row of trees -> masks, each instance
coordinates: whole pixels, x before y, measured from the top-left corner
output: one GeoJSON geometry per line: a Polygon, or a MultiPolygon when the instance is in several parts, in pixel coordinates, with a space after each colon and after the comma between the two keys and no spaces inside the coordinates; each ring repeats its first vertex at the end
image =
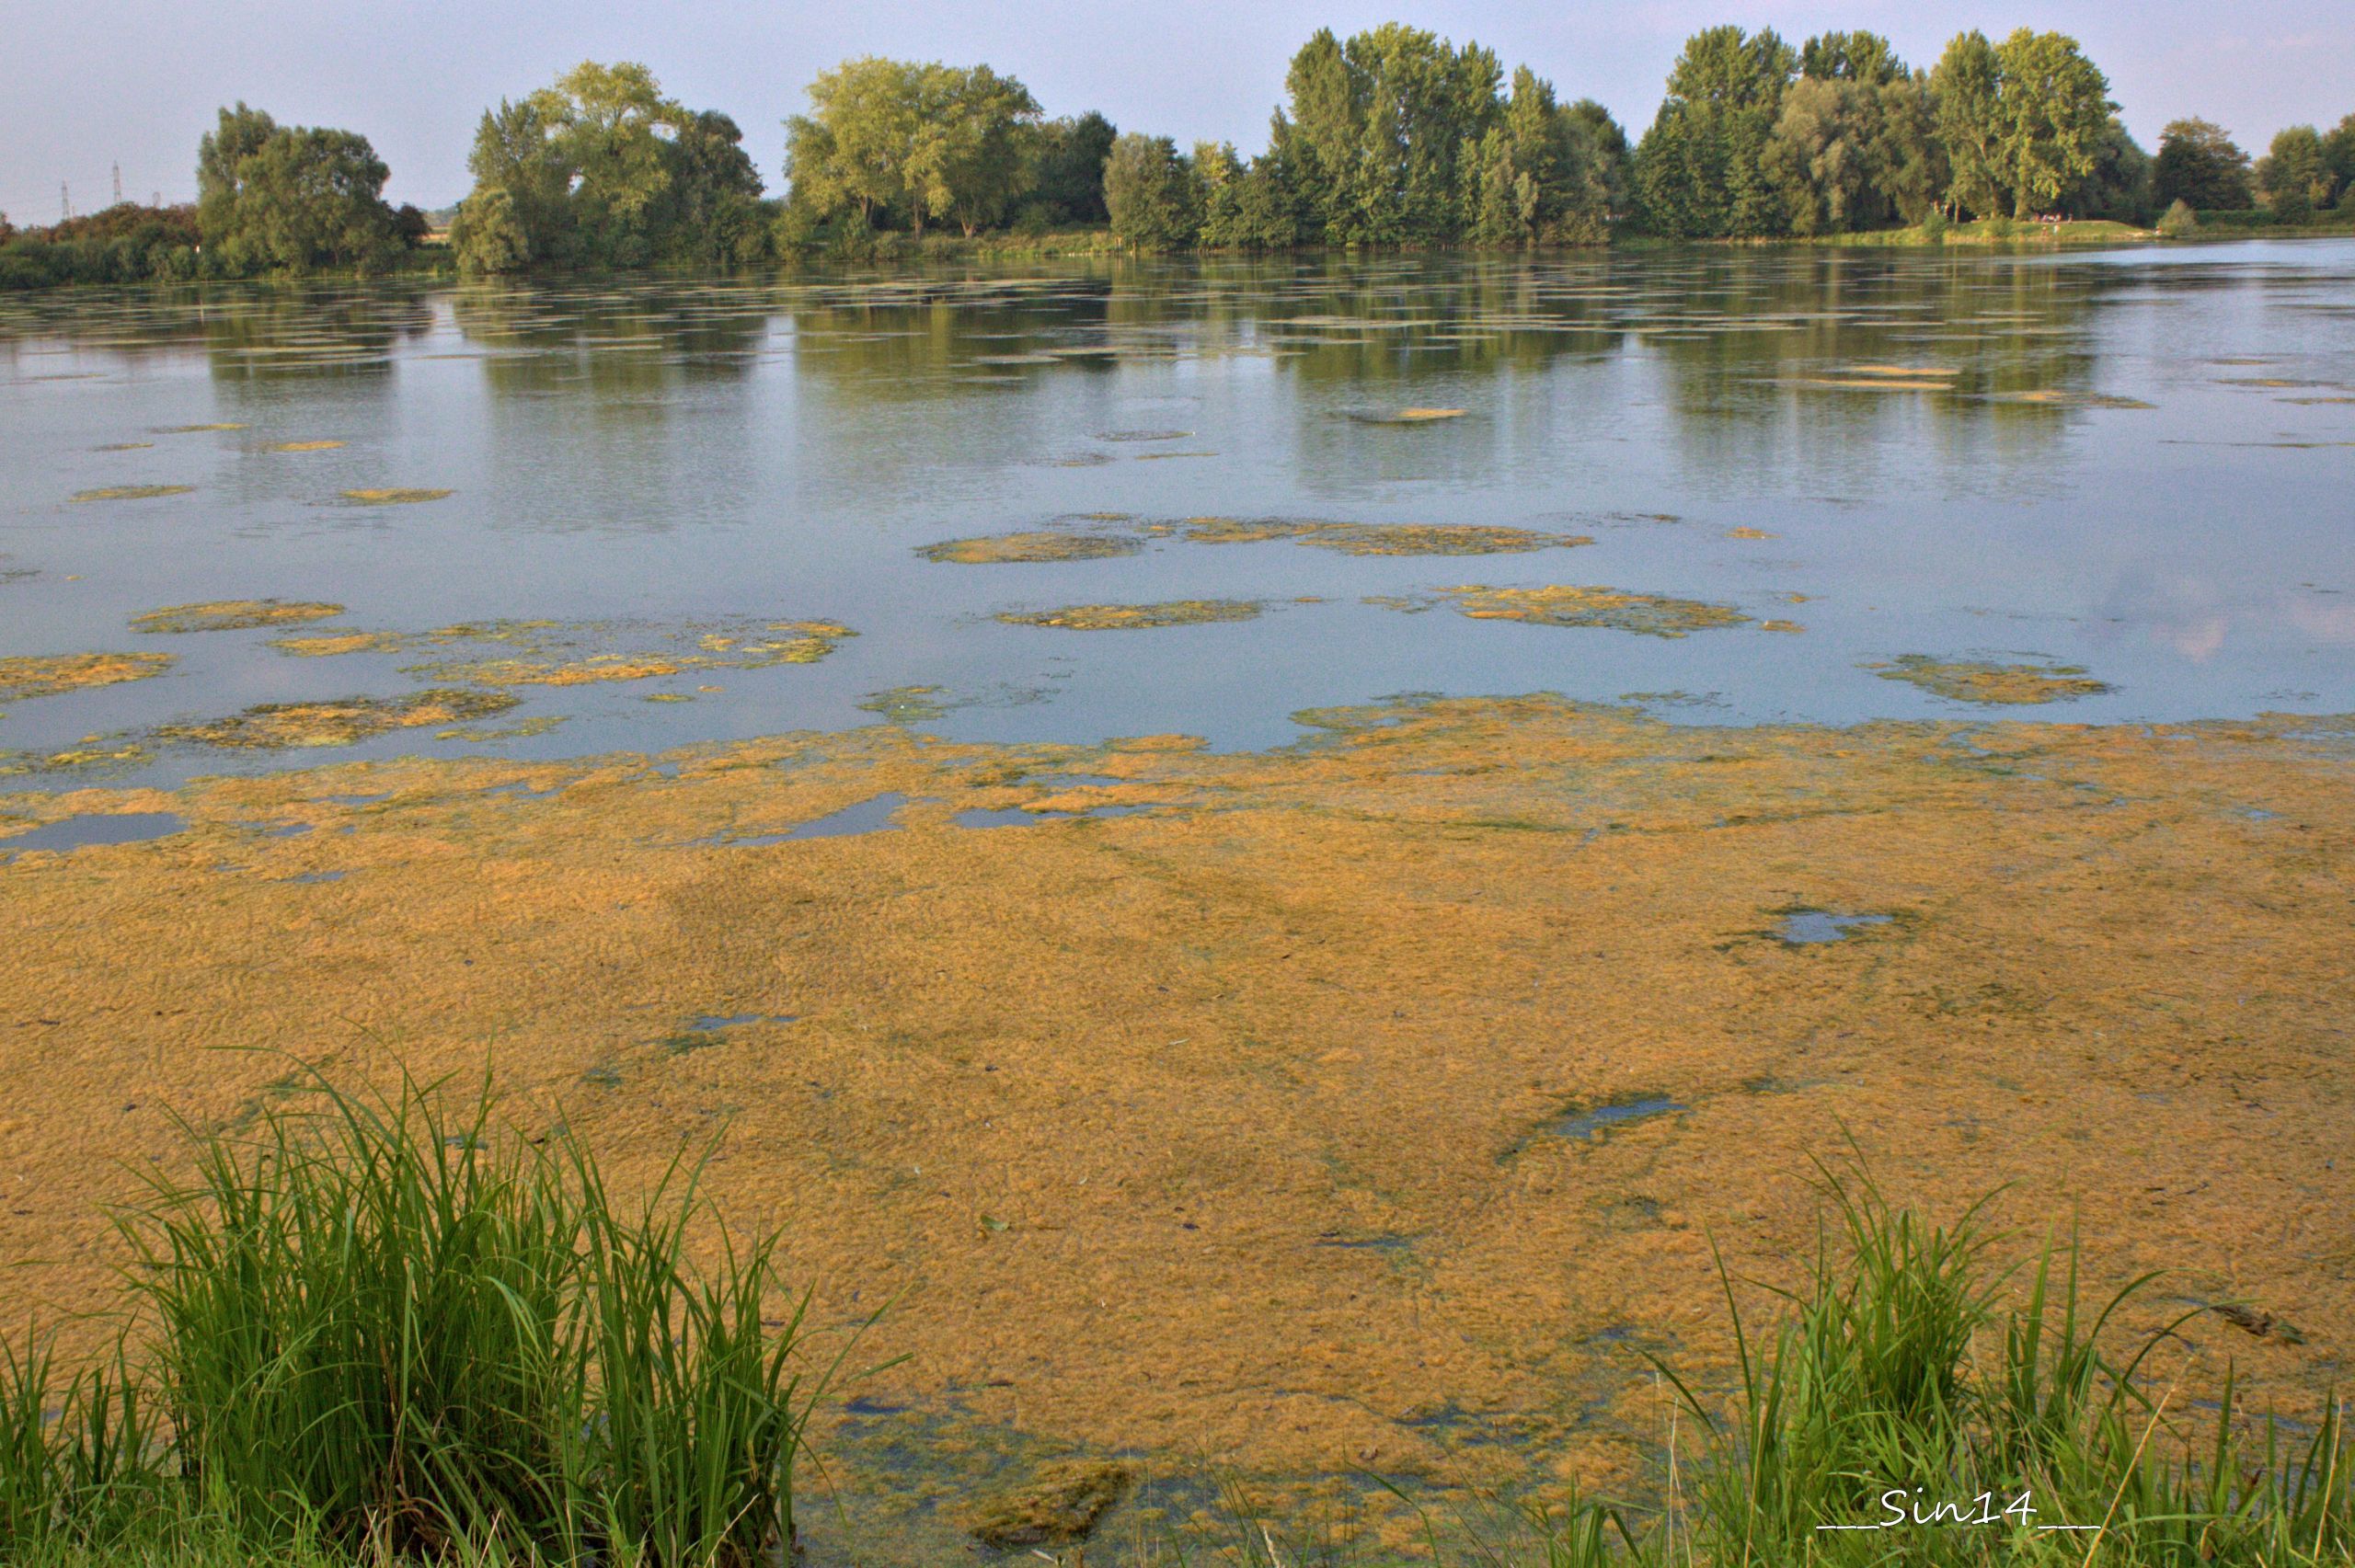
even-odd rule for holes
{"type": "Polygon", "coordinates": [[[1652,232],[1682,237],[1802,235],[1964,217],[2016,217],[2066,211],[2074,215],[2133,217],[2147,160],[2116,120],[2104,75],[2065,35],[2019,29],[1998,43],[1975,30],[1956,37],[1930,71],[1909,68],[1885,39],[1868,32],[1824,33],[1794,49],[1774,32],[1720,26],[1694,36],[1674,65],[1664,102],[1635,153],[1638,217],[1652,232]]]}
{"type": "MultiPolygon", "coordinates": [[[[2219,126],[2177,120],[2147,156],[2119,122],[2104,75],[2065,35],[2019,29],[1999,41],[1961,33],[1928,71],[1908,66],[1878,34],[1827,31],[1794,48],[1772,30],[1709,28],[1686,41],[1653,122],[1636,144],[1591,98],[1567,104],[1526,65],[1507,74],[1494,52],[1392,23],[1344,39],[1321,29],[1292,57],[1264,152],[1118,132],[1100,113],[1050,120],[1025,86],[991,69],[857,58],[815,78],[808,111],[786,122],[787,196],[771,200],[731,119],[668,98],[644,65],[583,63],[546,87],[484,113],[468,162],[474,181],[448,236],[461,268],[506,273],[537,266],[748,265],[823,241],[855,251],[886,232],[1031,233],[1106,223],[1120,243],[1145,248],[1580,244],[1627,231],[1685,238],[1815,235],[1907,223],[2059,213],[2142,221],[2264,208],[2274,221],[2301,223],[2328,207],[2355,212],[2355,120],[2283,130],[2255,163],[2219,126]]],[[[122,207],[18,235],[0,216],[0,287],[389,268],[425,238],[424,215],[384,202],[386,169],[365,138],[350,131],[285,126],[240,102],[201,142],[194,208],[122,207]]]]}
{"type": "Polygon", "coordinates": [[[2165,127],[2154,165],[2154,200],[2163,206],[2179,200],[2190,209],[2222,212],[2248,211],[2261,201],[2278,222],[2303,223],[2327,207],[2355,212],[2355,114],[2349,114],[2326,134],[2309,125],[2291,126],[2275,134],[2267,155],[2254,163],[2222,127],[2200,119],[2177,120],[2165,127]]]}
{"type": "Polygon", "coordinates": [[[427,235],[427,220],[415,207],[394,208],[382,199],[388,171],[365,137],[348,131],[279,125],[270,115],[242,104],[220,110],[216,126],[199,141],[198,200],[191,206],[153,207],[122,202],[97,213],[18,235],[0,218],[0,288],[38,287],[76,281],[122,282],[246,277],[273,271],[302,273],[327,268],[375,272],[396,265],[427,235]]]}

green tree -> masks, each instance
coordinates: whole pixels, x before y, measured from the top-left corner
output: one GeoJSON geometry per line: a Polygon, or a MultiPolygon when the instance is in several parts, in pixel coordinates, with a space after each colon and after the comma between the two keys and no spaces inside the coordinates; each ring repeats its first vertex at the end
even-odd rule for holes
{"type": "Polygon", "coordinates": [[[1193,242],[1200,223],[1193,171],[1169,137],[1155,138],[1132,132],[1116,139],[1105,167],[1105,192],[1112,233],[1125,245],[1143,250],[1179,249],[1193,242]]]}
{"type": "Polygon", "coordinates": [[[1466,177],[1465,156],[1499,120],[1500,68],[1494,53],[1471,43],[1459,50],[1430,32],[1393,23],[1353,36],[1344,44],[1322,29],[1295,55],[1286,74],[1290,113],[1277,116],[1269,150],[1292,174],[1311,233],[1332,245],[1444,242],[1462,232],[1474,182],[1466,177]]]}
{"type": "Polygon", "coordinates": [[[1803,236],[1873,226],[1884,216],[1873,176],[1872,149],[1878,117],[1874,88],[1852,79],[1805,74],[1786,91],[1775,130],[1762,155],[1763,170],[1783,193],[1790,232],[1803,236]]]}
{"type": "Polygon", "coordinates": [[[1996,215],[2005,206],[2006,188],[2000,97],[2002,70],[1996,50],[1982,33],[1975,29],[1952,39],[1931,74],[1930,86],[1937,141],[1946,153],[1949,174],[1945,198],[1959,217],[1964,212],[1982,217],[1996,215]]]}
{"type": "Polygon", "coordinates": [[[217,269],[236,272],[268,268],[301,271],[325,267],[372,269],[386,265],[402,248],[393,211],[381,197],[388,171],[365,137],[348,131],[277,126],[268,115],[240,105],[221,111],[217,129],[201,139],[199,151],[199,223],[206,251],[217,269]]]}
{"type": "Polygon", "coordinates": [[[2114,115],[2104,128],[2093,169],[2065,194],[2064,207],[2077,216],[2139,224],[2149,223],[2155,209],[2153,195],[2153,160],[2114,115]]]}
{"type": "Polygon", "coordinates": [[[763,202],[763,184],[754,163],[741,146],[741,132],[729,116],[713,109],[686,115],[662,150],[667,180],[653,217],[652,232],[666,260],[710,265],[752,263],[766,254],[770,215],[763,202]]]}
{"type": "Polygon", "coordinates": [[[924,188],[941,196],[933,214],[955,220],[967,236],[1003,220],[1016,200],[1029,189],[1035,167],[1033,159],[1040,111],[1032,95],[1017,81],[981,65],[969,68],[931,67],[925,72],[923,110],[930,135],[920,140],[927,176],[924,188]]]}
{"type": "Polygon", "coordinates": [[[2116,105],[2107,98],[2107,79],[2068,36],[2020,28],[1995,48],[2000,72],[1999,166],[2017,217],[2052,209],[2064,194],[2096,172],[2116,105]]]}
{"type": "Polygon", "coordinates": [[[663,97],[652,74],[643,64],[583,63],[531,97],[555,160],[569,176],[569,212],[581,259],[603,265],[636,266],[652,258],[654,207],[669,189],[672,171],[665,145],[690,118],[683,106],[663,97]]]}
{"type": "Polygon", "coordinates": [[[2333,177],[2321,135],[2313,126],[2296,125],[2283,129],[2273,137],[2267,155],[2258,161],[2255,170],[2257,184],[2277,221],[2300,224],[2310,220],[2315,210],[2327,205],[2335,193],[2333,177]]]}
{"type": "Polygon", "coordinates": [[[1044,124],[1034,146],[1033,196],[1043,205],[1051,223],[1082,224],[1104,222],[1108,216],[1104,202],[1103,171],[1118,132],[1102,114],[1092,111],[1075,118],[1060,119],[1044,124]]]}
{"type": "Polygon", "coordinates": [[[501,101],[496,109],[484,111],[467,163],[476,183],[453,222],[450,243],[463,269],[477,272],[511,272],[567,255],[570,245],[569,173],[550,139],[549,127],[535,100],[501,101]]]}
{"type": "Polygon", "coordinates": [[[2355,112],[2342,118],[2334,129],[2323,138],[2324,155],[2338,192],[2338,204],[2342,209],[2355,204],[2355,112]]]}
{"type": "Polygon", "coordinates": [[[908,202],[908,168],[919,128],[921,88],[918,66],[872,56],[847,61],[815,78],[808,89],[811,113],[788,120],[787,175],[795,200],[822,217],[853,208],[868,223],[908,202]]]}
{"type": "Polygon", "coordinates": [[[1038,105],[1022,84],[983,66],[961,68],[865,57],[821,74],[809,89],[812,112],[788,120],[787,171],[795,203],[822,218],[855,210],[863,223],[897,222],[921,235],[926,222],[954,220],[969,235],[1001,220],[1032,184],[1037,162],[1038,105]]]}
{"type": "Polygon", "coordinates": [[[1751,36],[1736,26],[1706,29],[1688,40],[1668,79],[1666,97],[1635,155],[1637,193],[1645,223],[1656,232],[1675,236],[1760,236],[1781,233],[1786,226],[1786,201],[1762,164],[1781,110],[1783,95],[1798,68],[1798,54],[1770,29],[1751,36]]]}
{"type": "Polygon", "coordinates": [[[2153,200],[2167,204],[2178,200],[2194,210],[2246,210],[2253,205],[2248,156],[2223,127],[2200,119],[2178,119],[2165,126],[2152,168],[2153,200]]]}
{"type": "Polygon", "coordinates": [[[1524,66],[1516,69],[1511,94],[1497,122],[1466,153],[1473,189],[1466,237],[1484,246],[1570,242],[1597,243],[1607,235],[1610,194],[1585,120],[1558,107],[1551,86],[1524,66]]]}
{"type": "Polygon", "coordinates": [[[1909,73],[1888,39],[1867,31],[1821,33],[1807,40],[1799,52],[1799,71],[1804,77],[1824,80],[1852,81],[1877,86],[1905,79],[1909,73]]]}
{"type": "Polygon", "coordinates": [[[1632,154],[1626,132],[1602,104],[1590,97],[1567,107],[1564,116],[1577,122],[1604,190],[1607,215],[1614,222],[1631,212],[1634,201],[1634,174],[1632,154]]]}

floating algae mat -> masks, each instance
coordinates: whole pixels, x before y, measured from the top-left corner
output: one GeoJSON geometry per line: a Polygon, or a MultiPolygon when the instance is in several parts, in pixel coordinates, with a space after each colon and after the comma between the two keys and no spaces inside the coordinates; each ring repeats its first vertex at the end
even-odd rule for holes
{"type": "Polygon", "coordinates": [[[174,655],[155,653],[91,653],[71,655],[0,658],[0,701],[34,698],[144,679],[160,674],[174,662],[174,655]]]}
{"type": "Polygon", "coordinates": [[[1100,559],[1137,554],[1144,545],[1141,539],[1113,534],[1024,532],[953,540],[920,547],[916,553],[934,562],[965,564],[1036,563],[1100,559]]]}
{"type": "Polygon", "coordinates": [[[318,601],[284,601],[274,600],[210,601],[167,607],[132,617],[131,627],[144,633],[176,634],[270,626],[333,617],[344,613],[343,605],[318,601]]]}
{"type": "Polygon", "coordinates": [[[1349,417],[1359,423],[1395,426],[1413,426],[1429,424],[1464,417],[1468,410],[1459,408],[1410,406],[1391,410],[1354,412],[1349,417]]]}
{"type": "Polygon", "coordinates": [[[1261,608],[1255,601],[1196,600],[1139,604],[1086,604],[1037,612],[1003,612],[995,617],[1005,624],[1083,630],[1135,629],[1249,620],[1258,616],[1261,608]]]}
{"type": "Polygon", "coordinates": [[[1283,540],[1358,555],[1470,555],[1520,552],[1593,544],[1591,536],[1544,532],[1517,527],[1461,524],[1382,524],[1328,521],[1195,518],[1183,524],[1183,537],[1200,544],[1245,544],[1283,540]]]}
{"type": "Polygon", "coordinates": [[[271,639],[272,647],[295,657],[329,658],[360,653],[402,653],[473,645],[500,646],[511,651],[497,655],[431,659],[402,667],[409,673],[482,685],[572,686],[660,678],[692,670],[759,669],[821,660],[856,632],[835,622],[818,620],[768,621],[741,619],[661,626],[632,622],[568,624],[544,620],[510,620],[455,624],[419,633],[373,631],[301,635],[271,639]]]}
{"type": "Polygon", "coordinates": [[[2355,724],[2301,716],[2175,725],[2039,725],[1966,716],[1892,724],[1676,727],[1618,709],[1537,698],[1403,701],[1333,713],[1312,738],[1264,751],[1218,750],[1164,735],[1094,745],[968,743],[880,726],[560,761],[396,759],[75,797],[0,795],[0,833],[97,812],[173,813],[185,831],[0,865],[0,950],[9,956],[11,1287],[73,1321],[120,1298],[121,1259],[101,1204],[133,1197],[171,1123],[232,1127],[299,1054],[351,1082],[498,1080],[533,1136],[566,1120],[633,1192],[695,1147],[718,1212],[784,1225],[814,1322],[864,1322],[860,1409],[828,1408],[811,1435],[848,1509],[933,1532],[870,1562],[954,1562],[975,1528],[1051,1530],[1094,1508],[1093,1487],[1048,1461],[1134,1464],[1139,1481],[1097,1516],[1093,1539],[1117,1543],[1155,1476],[1198,1473],[1208,1453],[1285,1520],[1330,1504],[1373,1532],[1362,1561],[1412,1558],[1419,1516],[1363,1475],[1388,1479],[1442,1519],[1476,1494],[1655,1496],[1663,1407],[1646,1349],[1711,1399],[1738,1377],[1712,1242],[1736,1280],[1801,1288],[1821,1201],[1809,1161],[1848,1128],[1886,1185],[1937,1221],[2000,1185],[1990,1220],[2033,1235],[2076,1219],[2093,1296],[2160,1269],[2112,1323],[2130,1347],[2173,1327],[2181,1401],[2218,1398],[2229,1353],[2238,1396],[2302,1423],[2321,1419],[2355,1328],[2343,1218],[2355,1205],[2345,1113],[2355,1082],[2338,1031],[2355,995],[2331,904],[2355,878],[2355,724]],[[1015,807],[1083,774],[1170,803],[1152,812],[1021,832],[962,830],[955,813],[1015,807]],[[2306,1344],[2177,1318],[2173,1296],[2247,1301],[2298,1326],[2306,1344]],[[742,844],[896,795],[895,830],[742,844]],[[1767,910],[1891,915],[1839,941],[1793,944],[1767,910]],[[725,1048],[678,1050],[687,1019],[797,1017],[725,1048]],[[947,1443],[885,1442],[888,1409],[947,1443]]]}
{"type": "Polygon", "coordinates": [[[193,493],[195,486],[188,485],[162,484],[153,485],[112,486],[83,490],[73,495],[70,500],[78,503],[159,498],[193,493]]]}
{"type": "Polygon", "coordinates": [[[455,492],[450,488],[387,487],[346,489],[340,492],[341,498],[349,503],[372,506],[423,503],[445,498],[455,492]]]}
{"type": "MultiPolygon", "coordinates": [[[[1664,637],[1681,637],[1692,632],[1743,624],[1752,618],[1729,606],[1608,588],[1560,585],[1534,588],[1494,588],[1468,585],[1437,590],[1466,617],[1487,620],[1509,620],[1552,626],[1606,628],[1664,637]]],[[[1368,601],[1391,608],[1417,609],[1435,601],[1381,597],[1368,601]]]]}
{"type": "Polygon", "coordinates": [[[1885,666],[1870,666],[1885,680],[1903,681],[1950,700],[1992,704],[2039,704],[2107,693],[2114,689],[2108,683],[2088,676],[2082,667],[1936,660],[1926,655],[1905,654],[1885,666]]]}
{"type": "Polygon", "coordinates": [[[312,440],[280,442],[270,445],[266,450],[272,452],[284,453],[298,453],[339,449],[347,443],[339,440],[312,440]]]}
{"type": "Polygon", "coordinates": [[[200,723],[160,725],[153,732],[157,739],[229,749],[272,750],[350,745],[392,730],[455,724],[497,715],[517,705],[519,699],[500,692],[436,689],[395,698],[352,697],[319,702],[259,704],[225,718],[200,723]]]}

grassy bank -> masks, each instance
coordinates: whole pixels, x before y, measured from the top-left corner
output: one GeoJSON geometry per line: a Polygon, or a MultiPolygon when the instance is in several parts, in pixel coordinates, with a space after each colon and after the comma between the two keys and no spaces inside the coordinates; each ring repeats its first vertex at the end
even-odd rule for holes
{"type": "MultiPolygon", "coordinates": [[[[0,1359],[0,1560],[60,1568],[270,1562],[305,1568],[393,1562],[751,1565],[789,1557],[810,1418],[843,1368],[846,1344],[819,1349],[776,1270],[777,1233],[731,1240],[696,1194],[697,1168],[683,1162],[639,1204],[615,1199],[592,1152],[563,1132],[531,1141],[498,1122],[487,1095],[454,1117],[435,1094],[409,1084],[382,1100],[319,1088],[309,1109],[268,1108],[243,1132],[191,1135],[194,1169],[118,1218],[137,1261],[127,1277],[137,1307],[111,1359],[69,1371],[34,1343],[0,1359]],[[709,1227],[718,1265],[691,1269],[689,1237],[709,1227]]],[[[2355,1562],[2355,1455],[2336,1408],[2311,1431],[2249,1420],[2232,1402],[2200,1410],[2178,1393],[2191,1372],[2173,1330],[2121,1344],[2112,1320],[2141,1280],[2104,1302],[2081,1298],[2074,1245],[2026,1249],[1971,1211],[1942,1228],[1887,1201],[1861,1173],[1823,1170],[1826,1222],[1805,1288],[1780,1295],[1775,1322],[1744,1322],[1735,1279],[1720,1268],[1739,1352],[1736,1386],[1722,1394],[1689,1388],[1664,1356],[1649,1368],[1680,1413],[1654,1459],[1659,1484],[1644,1504],[1591,1501],[1546,1514],[1430,1520],[1425,1561],[1555,1567],[1878,1562],[2322,1565],[2355,1562]]],[[[1235,1502],[1223,1537],[1192,1532],[1095,1542],[1097,1561],[1370,1563],[1390,1561],[1328,1531],[1308,1538],[1235,1502]]],[[[1065,1546],[1051,1526],[1029,1539],[1065,1546]]]]}

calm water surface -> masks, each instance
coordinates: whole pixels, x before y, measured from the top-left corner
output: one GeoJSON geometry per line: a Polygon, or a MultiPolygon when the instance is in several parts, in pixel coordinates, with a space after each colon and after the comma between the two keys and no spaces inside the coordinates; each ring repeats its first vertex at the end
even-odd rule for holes
{"type": "Polygon", "coordinates": [[[509,617],[589,624],[615,648],[678,627],[822,617],[859,633],[821,663],[515,692],[555,728],[485,745],[410,729],[343,750],[255,753],[161,746],[138,780],[407,752],[549,757],[879,722],[877,708],[957,738],[1075,740],[1178,729],[1250,747],[1299,735],[1294,711],[1410,691],[1637,699],[1685,723],[2009,714],[2102,721],[2355,710],[2355,246],[2307,241],[2056,256],[1694,251],[1564,257],[1041,266],[1022,271],[43,295],[0,301],[0,656],[109,650],[178,654],[166,677],[6,704],[0,750],[41,751],[268,703],[418,690],[417,654],[289,658],[260,630],[147,636],[126,622],[163,604],[264,597],[340,601],[344,616],[296,629],[408,631],[509,617]],[[1592,535],[1592,546],[1473,557],[1357,557],[1286,542],[1212,546],[1165,534],[1138,555],[1077,563],[968,566],[923,559],[923,544],[1013,530],[1117,527],[1205,516],[1509,525],[1592,535]],[[1672,638],[1411,613],[1363,601],[1459,585],[1592,584],[1708,601],[1804,627],[1795,635],[1743,625],[1672,638]],[[2116,691],[2063,706],[1994,710],[1953,704],[1863,668],[1901,655],[2082,665],[2116,691]],[[1188,597],[1261,601],[1254,622],[1083,633],[997,623],[1000,611],[1188,597]],[[426,504],[357,508],[340,491],[388,486],[450,489],[426,504]],[[77,491],[148,484],[194,486],[162,499],[73,502],[77,491]],[[1409,406],[1465,409],[1463,418],[1403,428],[1362,418],[1409,406]],[[876,693],[934,687],[917,708],[876,693]]]}

